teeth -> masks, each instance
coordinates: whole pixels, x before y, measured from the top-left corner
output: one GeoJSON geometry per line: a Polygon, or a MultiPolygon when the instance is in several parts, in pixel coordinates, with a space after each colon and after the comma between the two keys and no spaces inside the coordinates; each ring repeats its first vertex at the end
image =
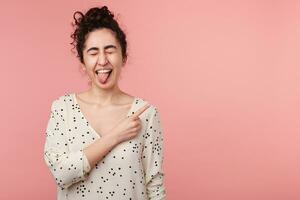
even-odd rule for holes
{"type": "Polygon", "coordinates": [[[107,70],[107,69],[103,70],[96,70],[97,75],[99,73],[107,73],[113,71],[110,69],[107,70]]]}

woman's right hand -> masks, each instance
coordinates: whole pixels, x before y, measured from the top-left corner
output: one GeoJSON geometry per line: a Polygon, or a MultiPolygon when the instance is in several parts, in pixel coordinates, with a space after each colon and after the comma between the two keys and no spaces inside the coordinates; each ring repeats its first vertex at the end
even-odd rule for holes
{"type": "Polygon", "coordinates": [[[120,143],[127,140],[134,138],[139,132],[141,128],[141,121],[139,117],[144,111],[150,107],[150,104],[146,104],[146,105],[140,108],[140,109],[130,116],[129,117],[127,116],[123,119],[114,127],[109,131],[109,134],[117,140],[117,143],[120,143]]]}

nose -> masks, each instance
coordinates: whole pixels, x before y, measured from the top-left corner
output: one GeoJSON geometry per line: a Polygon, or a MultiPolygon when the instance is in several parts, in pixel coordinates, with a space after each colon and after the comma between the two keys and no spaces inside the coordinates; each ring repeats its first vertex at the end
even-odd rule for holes
{"type": "Polygon", "coordinates": [[[99,54],[98,61],[96,62],[100,65],[104,65],[102,66],[106,65],[108,60],[107,59],[107,58],[105,54],[99,54]]]}

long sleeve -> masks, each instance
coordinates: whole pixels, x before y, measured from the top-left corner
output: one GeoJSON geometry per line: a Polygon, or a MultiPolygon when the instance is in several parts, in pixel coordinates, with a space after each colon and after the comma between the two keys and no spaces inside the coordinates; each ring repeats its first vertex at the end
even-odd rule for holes
{"type": "Polygon", "coordinates": [[[88,161],[82,149],[75,151],[70,151],[69,149],[67,136],[71,133],[67,129],[65,115],[66,110],[64,106],[65,104],[58,99],[57,99],[52,102],[51,109],[50,118],[48,121],[46,132],[46,136],[44,148],[44,159],[46,164],[50,170],[58,186],[60,186],[62,190],[77,182],[86,178],[88,173],[90,170],[90,166],[88,161]]]}
{"type": "Polygon", "coordinates": [[[166,194],[164,180],[164,172],[162,167],[163,165],[164,148],[163,143],[163,133],[162,126],[160,120],[160,116],[155,106],[152,106],[152,111],[149,117],[149,120],[145,134],[145,141],[142,156],[142,160],[145,172],[145,177],[147,192],[149,199],[154,200],[161,200],[166,198],[166,194]]]}

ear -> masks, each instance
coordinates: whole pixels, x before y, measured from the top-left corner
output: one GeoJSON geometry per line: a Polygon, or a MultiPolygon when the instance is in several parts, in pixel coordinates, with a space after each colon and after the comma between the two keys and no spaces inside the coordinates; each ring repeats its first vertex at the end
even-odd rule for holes
{"type": "Polygon", "coordinates": [[[80,65],[81,69],[86,70],[86,66],[82,63],[80,63],[80,65]]]}
{"type": "Polygon", "coordinates": [[[127,59],[128,58],[123,58],[122,61],[122,67],[124,67],[126,63],[127,59]]]}
{"type": "Polygon", "coordinates": [[[80,71],[85,74],[86,72],[86,66],[84,64],[80,63],[80,71]]]}

